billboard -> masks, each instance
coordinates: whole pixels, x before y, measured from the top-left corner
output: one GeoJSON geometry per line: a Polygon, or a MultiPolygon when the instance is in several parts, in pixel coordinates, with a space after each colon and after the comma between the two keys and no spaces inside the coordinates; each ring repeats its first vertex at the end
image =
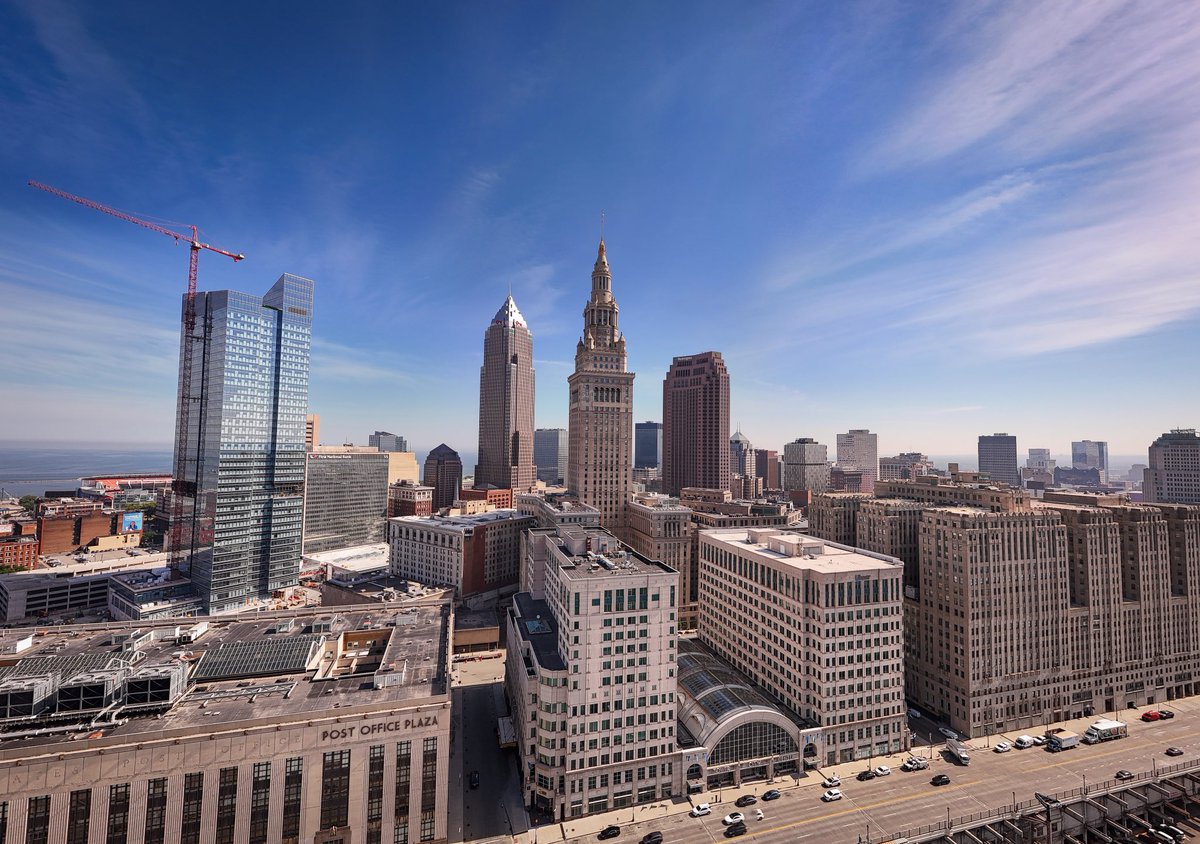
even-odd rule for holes
{"type": "Polygon", "coordinates": [[[121,533],[143,532],[143,521],[144,513],[140,512],[127,512],[122,514],[121,519],[121,533]]]}

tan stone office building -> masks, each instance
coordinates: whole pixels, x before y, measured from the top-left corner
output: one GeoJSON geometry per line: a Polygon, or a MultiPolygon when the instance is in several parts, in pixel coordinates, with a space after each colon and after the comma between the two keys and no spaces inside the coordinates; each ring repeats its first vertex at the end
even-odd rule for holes
{"type": "Polygon", "coordinates": [[[372,844],[446,841],[450,702],[447,671],[451,625],[449,604],[422,607],[377,606],[363,612],[297,611],[247,622],[209,620],[190,627],[153,623],[56,628],[23,647],[15,630],[0,634],[6,654],[0,671],[0,825],[5,841],[100,841],[157,844],[172,842],[372,844]]]}

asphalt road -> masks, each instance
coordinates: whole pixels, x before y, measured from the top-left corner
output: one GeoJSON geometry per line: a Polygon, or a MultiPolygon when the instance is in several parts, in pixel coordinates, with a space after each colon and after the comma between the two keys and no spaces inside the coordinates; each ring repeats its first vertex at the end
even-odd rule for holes
{"type": "MultiPolygon", "coordinates": [[[[993,809],[1032,799],[1035,791],[1051,794],[1084,787],[1096,788],[1111,780],[1119,768],[1139,773],[1159,766],[1200,759],[1200,697],[1169,703],[1177,718],[1147,724],[1137,720],[1139,712],[1128,710],[1118,716],[1130,725],[1130,737],[1052,754],[1038,747],[999,754],[990,749],[1001,737],[1011,741],[1018,733],[970,741],[973,762],[965,768],[937,752],[928,770],[905,773],[889,760],[893,774],[862,783],[853,778],[867,763],[849,763],[821,772],[840,775],[844,799],[829,804],[821,801],[820,775],[802,778],[800,787],[785,789],[782,799],[756,805],[766,813],[764,821],[753,821],[753,807],[749,811],[749,832],[741,839],[782,844],[800,839],[833,842],[879,841],[915,827],[993,809]],[[936,788],[929,783],[932,775],[948,773],[952,784],[936,788]],[[1186,752],[1178,758],[1166,757],[1164,750],[1173,744],[1186,752]]],[[[681,813],[659,820],[624,826],[615,844],[635,842],[652,829],[663,832],[665,842],[714,842],[723,837],[722,816],[736,810],[732,802],[742,793],[760,794],[771,786],[762,783],[738,790],[726,789],[710,816],[696,819],[681,813]]],[[[1066,723],[1067,728],[1081,733],[1096,717],[1066,723]]],[[[596,829],[611,821],[595,818],[596,829]]]]}

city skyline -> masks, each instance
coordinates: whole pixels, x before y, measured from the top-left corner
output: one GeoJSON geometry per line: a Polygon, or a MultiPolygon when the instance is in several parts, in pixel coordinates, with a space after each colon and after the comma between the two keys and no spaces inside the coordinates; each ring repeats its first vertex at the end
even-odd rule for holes
{"type": "MultiPolygon", "coordinates": [[[[0,10],[15,56],[0,103],[15,118],[0,136],[0,292],[23,313],[0,341],[10,366],[0,384],[30,400],[0,413],[0,439],[73,440],[78,406],[100,409],[89,427],[98,441],[169,444],[177,337],[170,324],[186,276],[181,251],[126,225],[25,188],[31,177],[123,209],[198,223],[210,241],[248,255],[240,267],[201,260],[201,290],[240,289],[283,269],[319,279],[310,411],[322,414],[330,442],[357,441],[384,422],[423,451],[443,441],[460,449],[476,440],[477,327],[510,285],[539,340],[538,425],[565,427],[570,353],[601,208],[605,208],[631,350],[630,371],[664,372],[673,356],[717,348],[731,369],[731,413],[754,443],[777,449],[799,435],[825,441],[853,426],[881,432],[880,452],[971,453],[978,434],[1007,429],[1026,447],[1064,451],[1074,438],[1105,439],[1114,455],[1140,454],[1165,430],[1196,425],[1200,401],[1174,381],[1197,362],[1197,246],[1185,213],[1200,165],[1189,102],[1200,95],[1194,39],[1199,11],[1186,3],[1062,10],[1019,4],[983,11],[760,8],[752,16],[701,3],[683,22],[659,5],[613,20],[599,6],[545,7],[507,18],[501,10],[424,10],[421,19],[364,10],[333,22],[290,18],[287,47],[329,56],[327,65],[298,66],[255,36],[269,16],[252,9],[234,33],[214,13],[183,38],[169,27],[149,29],[133,6],[96,10],[42,2],[0,10]],[[1067,397],[1093,392],[1113,406],[1099,426],[1092,403],[1061,401],[1037,407],[1020,396],[1048,378],[1067,397]],[[791,311],[822,314],[797,335],[762,319],[791,311]],[[1155,419],[1119,411],[1133,389],[1155,394],[1155,419]],[[400,63],[384,47],[406,41],[404,30],[425,34],[400,63]],[[837,350],[795,377],[816,346],[837,350]],[[1111,71],[1127,55],[1146,57],[1126,74],[1111,71]],[[379,116],[376,102],[401,102],[394,120],[379,116]],[[889,330],[845,331],[851,317],[889,330]],[[607,62],[606,45],[620,42],[622,62],[607,62]],[[169,86],[151,81],[165,67],[177,76],[169,86]],[[1029,130],[1032,113],[1055,130],[1029,130]],[[448,152],[445,136],[473,139],[448,152]],[[914,375],[936,389],[911,390],[914,375]],[[417,138],[414,125],[443,127],[417,138]],[[772,125],[759,135],[736,126],[772,125]]],[[[651,378],[634,386],[634,418],[653,418],[660,398],[651,378]]]]}

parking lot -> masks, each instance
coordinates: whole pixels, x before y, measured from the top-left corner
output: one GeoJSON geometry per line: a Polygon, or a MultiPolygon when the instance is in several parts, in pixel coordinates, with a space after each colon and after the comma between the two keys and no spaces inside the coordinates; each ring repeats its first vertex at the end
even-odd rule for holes
{"type": "MultiPolygon", "coordinates": [[[[595,840],[600,829],[612,822],[621,826],[621,834],[612,841],[632,844],[651,831],[662,832],[665,844],[676,842],[714,842],[724,837],[723,817],[734,810],[746,812],[748,832],[741,839],[784,844],[800,837],[836,841],[881,841],[907,829],[1031,799],[1035,791],[1050,794],[1081,788],[1100,789],[1111,783],[1119,769],[1146,773],[1161,765],[1200,760],[1200,698],[1190,698],[1163,705],[1177,714],[1173,719],[1147,723],[1137,720],[1143,710],[1126,710],[1117,716],[1129,726],[1129,737],[1052,753],[1040,747],[997,753],[993,749],[998,740],[1013,742],[1024,730],[968,741],[972,761],[965,767],[953,761],[944,749],[945,738],[935,733],[929,769],[906,773],[898,770],[907,754],[876,758],[871,765],[889,765],[892,774],[861,783],[854,777],[868,765],[865,761],[843,764],[796,778],[692,796],[690,800],[617,811],[535,829],[537,844],[558,840],[595,840]],[[732,803],[743,794],[760,795],[770,787],[782,791],[780,799],[739,810],[732,803]],[[843,798],[835,802],[822,802],[822,778],[832,774],[841,777],[843,798]],[[711,804],[712,815],[692,818],[687,810],[702,801],[711,804]],[[929,780],[940,773],[950,776],[950,784],[935,788],[929,780]],[[1179,746],[1185,754],[1175,759],[1164,755],[1168,746],[1179,746]],[[763,808],[764,820],[754,820],[754,808],[763,808]]],[[[1052,725],[1082,734],[1089,725],[1111,713],[1052,725]]],[[[924,756],[929,751],[923,743],[916,749],[924,756]]]]}

